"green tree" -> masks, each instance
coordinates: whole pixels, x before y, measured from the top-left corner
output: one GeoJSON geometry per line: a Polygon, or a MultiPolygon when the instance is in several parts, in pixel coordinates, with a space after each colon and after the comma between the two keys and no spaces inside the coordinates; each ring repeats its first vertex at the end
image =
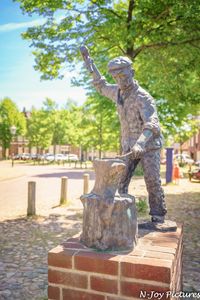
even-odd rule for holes
{"type": "Polygon", "coordinates": [[[29,146],[31,147],[35,146],[37,148],[37,152],[40,152],[40,150],[48,149],[51,144],[53,134],[51,129],[52,125],[52,123],[51,118],[49,118],[44,110],[36,110],[34,107],[31,112],[31,115],[27,122],[27,137],[29,141],[29,146]]]}
{"type": "Polygon", "coordinates": [[[61,111],[61,119],[62,117],[65,123],[65,133],[64,137],[65,141],[66,144],[70,144],[74,146],[80,146],[80,139],[81,137],[80,126],[83,115],[82,114],[82,110],[73,100],[69,99],[68,99],[64,107],[61,111]]]}
{"type": "Polygon", "coordinates": [[[47,99],[43,102],[43,106],[41,110],[43,112],[44,116],[48,123],[48,128],[50,132],[51,130],[52,136],[51,144],[55,145],[54,146],[54,153],[55,155],[56,145],[66,144],[69,138],[67,137],[69,129],[71,126],[70,114],[68,110],[64,109],[60,110],[58,108],[58,104],[53,100],[49,98],[45,98],[47,99]]]}
{"type": "MultiPolygon", "coordinates": [[[[200,2],[196,0],[187,1],[183,0],[165,0],[161,1],[153,0],[108,0],[77,0],[73,1],[59,0],[40,1],[36,0],[15,0],[20,2],[22,10],[29,14],[38,14],[45,17],[45,24],[29,28],[23,36],[33,43],[35,59],[35,69],[41,71],[43,79],[50,79],[58,77],[62,77],[67,63],[72,69],[80,60],[79,46],[84,43],[88,45],[95,60],[101,72],[105,75],[106,65],[109,59],[119,55],[127,55],[133,60],[136,73],[136,77],[143,86],[157,99],[165,99],[165,102],[159,101],[159,110],[162,117],[161,121],[164,125],[168,117],[165,113],[167,107],[172,110],[175,118],[170,120],[178,127],[183,119],[188,113],[196,113],[200,102],[199,83],[200,65],[199,44],[200,40],[199,29],[200,2]]],[[[171,126],[165,126],[170,132],[171,126]]],[[[83,83],[87,77],[83,76],[83,83]]]]}
{"type": "Polygon", "coordinates": [[[102,151],[119,151],[119,121],[117,115],[115,106],[106,98],[102,96],[95,92],[87,100],[83,107],[83,116],[81,125],[82,131],[82,140],[81,142],[84,150],[91,148],[97,149],[99,152],[99,159],[102,155],[102,151]]]}
{"type": "Polygon", "coordinates": [[[16,105],[11,99],[7,97],[1,100],[0,101],[0,143],[3,149],[3,157],[5,157],[6,153],[6,149],[8,149],[9,148],[13,137],[11,133],[11,129],[10,129],[13,124],[16,128],[16,136],[19,135],[24,135],[26,130],[26,121],[23,113],[19,111],[16,105]]]}
{"type": "Polygon", "coordinates": [[[51,130],[51,135],[48,136],[51,137],[51,144],[55,145],[54,146],[54,155],[55,153],[55,149],[56,145],[58,145],[62,143],[63,132],[63,128],[62,124],[63,124],[62,120],[60,117],[60,113],[58,110],[58,106],[55,101],[49,98],[46,98],[46,99],[43,103],[42,111],[44,115],[44,116],[48,123],[48,128],[50,132],[51,130]]]}
{"type": "Polygon", "coordinates": [[[75,146],[79,145],[79,125],[81,120],[80,112],[79,114],[80,109],[70,100],[67,101],[65,107],[61,109],[58,109],[58,105],[53,99],[47,98],[43,103],[42,109],[38,110],[34,109],[32,110],[30,119],[28,121],[28,132],[27,134],[29,141],[30,146],[37,146],[38,150],[42,149],[47,149],[50,145],[54,145],[54,154],[56,145],[70,144],[75,146]]]}
{"type": "Polygon", "coordinates": [[[178,127],[175,129],[176,131],[174,135],[174,140],[175,142],[180,144],[180,152],[182,155],[183,150],[182,148],[184,143],[190,139],[193,135],[197,133],[200,127],[200,120],[198,119],[193,118],[192,116],[188,116],[188,118],[183,120],[180,127],[178,127]]]}

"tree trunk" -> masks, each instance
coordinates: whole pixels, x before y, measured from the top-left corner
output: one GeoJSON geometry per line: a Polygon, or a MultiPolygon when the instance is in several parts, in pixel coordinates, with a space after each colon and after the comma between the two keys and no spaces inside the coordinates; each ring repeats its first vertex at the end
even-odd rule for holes
{"type": "Polygon", "coordinates": [[[56,144],[54,144],[53,147],[53,153],[55,157],[56,151],[56,144]]]}
{"type": "Polygon", "coordinates": [[[7,159],[7,154],[8,150],[7,152],[8,148],[2,146],[2,155],[3,159],[7,159]]]}

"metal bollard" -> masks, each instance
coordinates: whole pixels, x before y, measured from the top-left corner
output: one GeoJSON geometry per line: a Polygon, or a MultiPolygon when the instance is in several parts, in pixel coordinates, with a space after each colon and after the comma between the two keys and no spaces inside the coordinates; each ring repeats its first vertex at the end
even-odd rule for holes
{"type": "Polygon", "coordinates": [[[28,182],[28,201],[27,216],[31,216],[36,214],[35,200],[36,196],[36,182],[28,182]]]}
{"type": "Polygon", "coordinates": [[[84,183],[83,190],[83,194],[87,194],[89,191],[89,174],[84,174],[83,177],[84,183]]]}
{"type": "Polygon", "coordinates": [[[67,203],[68,193],[68,177],[65,176],[61,178],[61,192],[60,201],[60,205],[63,205],[67,203]]]}

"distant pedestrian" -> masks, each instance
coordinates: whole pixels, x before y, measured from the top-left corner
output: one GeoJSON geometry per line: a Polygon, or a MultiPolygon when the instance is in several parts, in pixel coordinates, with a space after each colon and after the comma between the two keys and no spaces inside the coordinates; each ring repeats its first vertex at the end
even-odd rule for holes
{"type": "Polygon", "coordinates": [[[176,161],[175,160],[173,167],[173,180],[175,184],[179,184],[179,180],[181,176],[180,171],[179,163],[176,161]]]}

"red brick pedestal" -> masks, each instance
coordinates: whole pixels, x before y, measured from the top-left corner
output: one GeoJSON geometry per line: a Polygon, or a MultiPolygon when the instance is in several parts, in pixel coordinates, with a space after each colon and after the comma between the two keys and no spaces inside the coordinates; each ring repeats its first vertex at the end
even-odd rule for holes
{"type": "Polygon", "coordinates": [[[139,238],[138,243],[134,250],[124,253],[105,253],[92,250],[82,245],[77,239],[73,238],[68,240],[63,244],[58,246],[50,251],[48,257],[49,273],[48,278],[49,282],[48,295],[48,299],[65,300],[129,300],[137,298],[144,299],[155,299],[162,300],[174,298],[172,294],[181,290],[182,260],[182,227],[179,227],[176,232],[149,232],[147,231],[139,232],[142,236],[139,238]]]}

